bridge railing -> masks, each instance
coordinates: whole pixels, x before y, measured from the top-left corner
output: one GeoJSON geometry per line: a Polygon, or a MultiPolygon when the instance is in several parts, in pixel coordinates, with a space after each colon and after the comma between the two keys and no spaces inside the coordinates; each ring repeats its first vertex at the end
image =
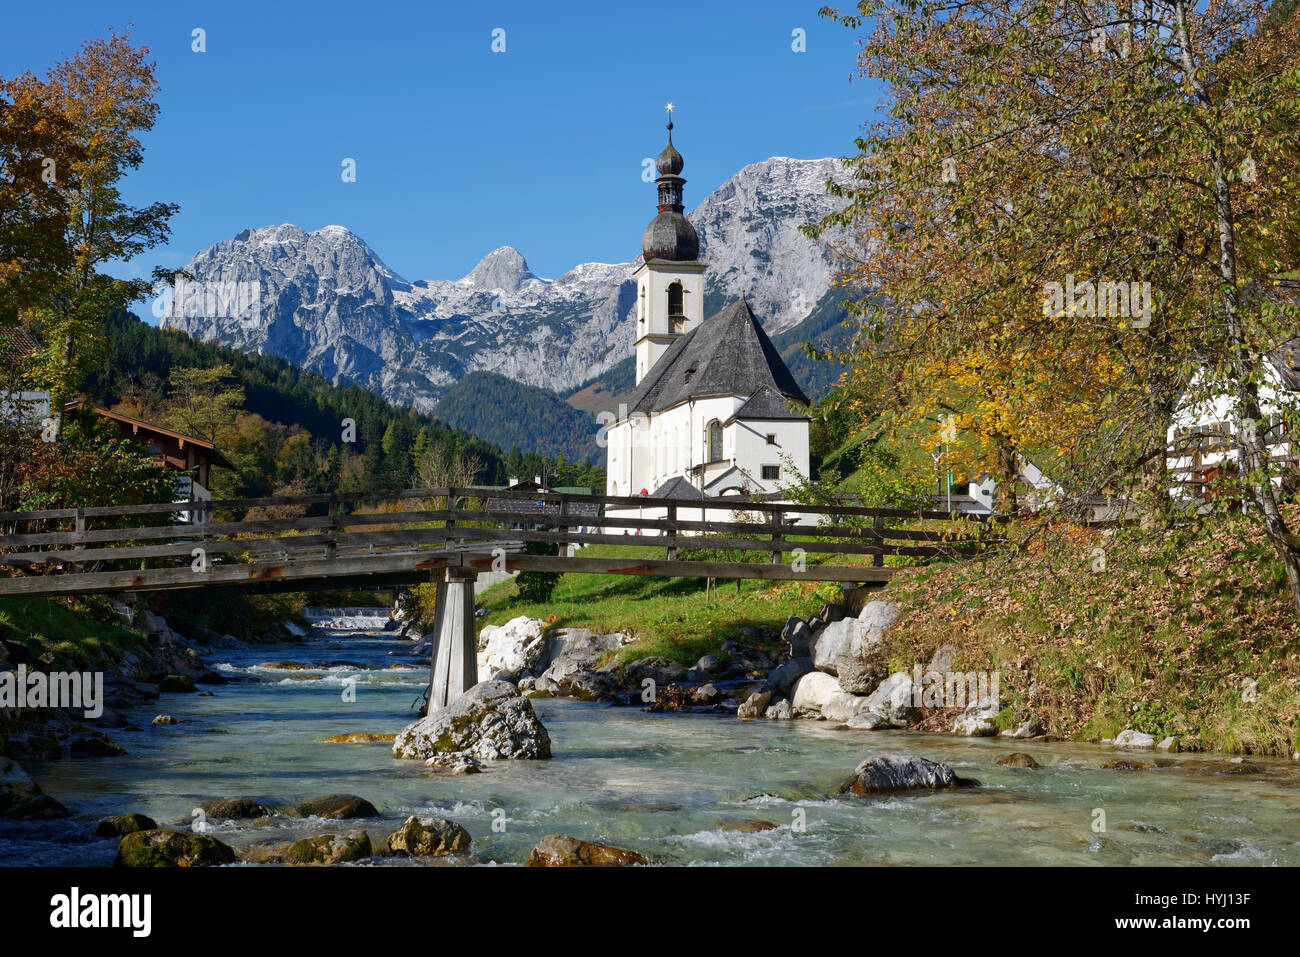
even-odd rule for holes
{"type": "Polygon", "coordinates": [[[775,500],[770,496],[661,499],[471,488],[418,489],[375,493],[329,493],[230,500],[0,513],[0,594],[70,594],[119,589],[173,588],[263,581],[418,580],[447,567],[715,577],[868,581],[886,578],[885,555],[906,556],[915,560],[968,557],[1000,542],[996,518],[849,505],[808,505],[775,500]],[[610,544],[637,557],[576,554],[577,548],[610,544]],[[555,554],[525,553],[526,542],[554,546],[555,554]],[[174,518],[186,510],[201,521],[180,525],[174,518]]]}

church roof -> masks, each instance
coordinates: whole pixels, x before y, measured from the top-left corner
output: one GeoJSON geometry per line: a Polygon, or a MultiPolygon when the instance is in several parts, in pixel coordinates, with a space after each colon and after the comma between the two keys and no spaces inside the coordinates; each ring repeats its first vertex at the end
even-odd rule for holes
{"type": "Polygon", "coordinates": [[[693,397],[727,395],[753,396],[765,387],[778,396],[804,403],[808,400],[746,301],[742,299],[726,307],[674,342],[637,386],[627,401],[629,413],[649,414],[671,408],[693,397]]]}
{"type": "Polygon", "coordinates": [[[804,414],[790,410],[787,399],[769,386],[764,386],[754,392],[750,397],[724,424],[728,424],[737,420],[800,420],[808,418],[804,414]]]}

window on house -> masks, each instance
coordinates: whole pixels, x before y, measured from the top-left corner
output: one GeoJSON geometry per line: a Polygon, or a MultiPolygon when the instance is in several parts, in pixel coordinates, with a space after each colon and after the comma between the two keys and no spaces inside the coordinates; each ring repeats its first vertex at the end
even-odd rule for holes
{"type": "Polygon", "coordinates": [[[780,466],[774,465],[764,465],[762,468],[762,478],[765,480],[776,480],[780,478],[780,466]]]}
{"type": "Polygon", "coordinates": [[[147,454],[153,457],[161,457],[163,454],[163,447],[159,444],[149,444],[147,447],[147,454]]]}
{"type": "Polygon", "coordinates": [[[766,441],[768,445],[777,445],[777,438],[776,434],[770,434],[772,433],[766,435],[766,441]]]}
{"type": "Polygon", "coordinates": [[[715,419],[709,423],[707,428],[708,450],[708,461],[715,462],[723,459],[723,429],[720,421],[715,419]]]}

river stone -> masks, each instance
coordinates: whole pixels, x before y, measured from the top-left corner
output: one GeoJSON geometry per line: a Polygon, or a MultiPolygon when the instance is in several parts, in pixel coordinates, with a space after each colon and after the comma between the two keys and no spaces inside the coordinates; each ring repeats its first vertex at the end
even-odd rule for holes
{"type": "Polygon", "coordinates": [[[760,691],[749,695],[745,702],[740,705],[737,711],[737,717],[743,719],[756,719],[762,716],[767,708],[772,696],[771,691],[760,691]]]}
{"type": "Polygon", "coordinates": [[[152,829],[132,832],[122,838],[115,863],[119,867],[184,867],[215,866],[235,863],[236,857],[234,850],[225,844],[205,835],[164,829],[152,829]]]}
{"type": "Polygon", "coordinates": [[[866,730],[871,731],[894,727],[889,721],[875,712],[868,709],[863,709],[848,719],[845,725],[850,730],[866,730]]]}
{"type": "Polygon", "coordinates": [[[781,634],[781,639],[788,644],[791,658],[796,659],[811,656],[811,647],[813,638],[812,630],[807,621],[797,617],[792,617],[787,620],[781,634]]]}
{"type": "Polygon", "coordinates": [[[838,689],[827,697],[821,708],[822,716],[828,720],[838,724],[846,723],[863,714],[875,714],[868,703],[868,698],[847,693],[838,689]]]}
{"type": "Polygon", "coordinates": [[[960,778],[949,766],[916,756],[891,754],[882,754],[864,760],[855,770],[852,776],[840,789],[841,793],[865,795],[882,794],[910,790],[979,786],[977,781],[960,778]]]}
{"type": "Polygon", "coordinates": [[[539,661],[545,648],[543,635],[547,625],[543,620],[519,616],[500,626],[484,626],[478,640],[485,645],[477,657],[478,671],[480,675],[495,677],[502,674],[517,675],[530,669],[539,661]]]}
{"type": "Polygon", "coordinates": [[[813,671],[798,679],[792,690],[792,706],[794,710],[816,711],[820,712],[832,695],[841,694],[838,682],[834,677],[821,671],[813,671]]]}
{"type": "Polygon", "coordinates": [[[171,726],[180,722],[175,717],[169,714],[161,714],[156,716],[152,719],[151,724],[157,726],[171,726]]]}
{"type": "Polygon", "coordinates": [[[352,830],[341,834],[329,834],[303,839],[292,843],[279,855],[278,859],[281,863],[304,865],[334,865],[361,860],[372,856],[373,850],[366,830],[352,830]]]}
{"type": "Polygon", "coordinates": [[[7,757],[0,756],[0,816],[23,820],[52,819],[68,817],[68,811],[60,802],[44,794],[36,783],[18,763],[7,757]]]}
{"type": "Polygon", "coordinates": [[[530,702],[510,683],[502,681],[485,681],[475,685],[446,707],[406,727],[396,738],[392,753],[399,758],[426,759],[438,753],[463,753],[481,760],[512,759],[542,759],[551,757],[551,743],[548,733],[536,715],[530,702]]]}
{"type": "Polygon", "coordinates": [[[645,865],[649,863],[646,858],[635,852],[602,844],[584,841],[561,835],[549,835],[542,838],[533,849],[526,863],[530,867],[603,866],[622,866],[645,865]]]}
{"type": "Polygon", "coordinates": [[[680,662],[660,656],[651,656],[630,663],[624,667],[624,682],[629,688],[640,689],[644,680],[648,678],[654,681],[657,688],[661,688],[685,676],[687,670],[680,662]]]}
{"type": "Polygon", "coordinates": [[[699,670],[711,676],[716,674],[724,668],[725,664],[721,659],[714,655],[710,654],[706,654],[700,658],[695,667],[699,670]]]}
{"type": "Polygon", "coordinates": [[[894,726],[907,726],[915,716],[917,709],[915,704],[916,688],[911,676],[904,672],[896,672],[884,681],[865,699],[866,705],[865,710],[869,710],[877,714],[894,726]]]}
{"type": "Polygon", "coordinates": [[[828,625],[848,617],[848,610],[844,605],[837,603],[825,603],[816,616],[828,625]]]}
{"type": "Polygon", "coordinates": [[[745,833],[757,833],[765,831],[778,829],[779,825],[773,822],[761,819],[733,818],[726,818],[719,822],[719,830],[723,831],[745,833]]]}
{"type": "Polygon", "coordinates": [[[99,822],[94,835],[101,838],[120,837],[138,831],[158,829],[158,825],[154,820],[144,815],[136,813],[127,814],[107,817],[99,822]]]}
{"type": "Polygon", "coordinates": [[[314,817],[334,819],[349,819],[378,816],[377,809],[368,801],[355,795],[335,794],[305,801],[297,805],[298,812],[304,817],[314,817]]]}
{"type": "Polygon", "coordinates": [[[812,657],[814,665],[818,670],[833,675],[837,674],[840,660],[864,649],[863,639],[866,634],[866,626],[856,618],[845,618],[830,624],[818,631],[812,642],[812,657]]]}
{"type": "Polygon", "coordinates": [[[165,693],[193,693],[198,691],[194,679],[187,676],[172,674],[167,674],[158,684],[158,691],[165,693]]]}
{"type": "Polygon", "coordinates": [[[996,762],[998,765],[1019,768],[1036,769],[1042,767],[1031,755],[1021,752],[1015,752],[1000,759],[996,762]]]}
{"type": "Polygon", "coordinates": [[[281,810],[279,803],[252,798],[229,798],[210,801],[201,806],[204,814],[207,818],[222,820],[246,820],[270,816],[281,810]]]}
{"type": "Polygon", "coordinates": [[[778,694],[787,694],[797,681],[805,675],[816,670],[811,657],[799,657],[791,659],[771,671],[763,684],[762,689],[778,694]]]}
{"type": "Polygon", "coordinates": [[[764,717],[768,720],[792,720],[792,709],[791,702],[787,699],[783,699],[770,706],[764,711],[764,717]]]}
{"type": "Polygon", "coordinates": [[[837,676],[841,689],[849,694],[860,695],[869,695],[888,675],[888,667],[883,655],[864,650],[861,654],[845,656],[838,661],[837,676]]]}
{"type": "Polygon", "coordinates": [[[1000,709],[997,699],[987,695],[971,703],[956,720],[953,727],[953,733],[960,736],[977,737],[995,736],[997,732],[994,722],[1000,709]]]}
{"type": "Polygon", "coordinates": [[[1114,747],[1119,748],[1148,749],[1154,748],[1156,743],[1152,735],[1131,729],[1125,729],[1114,739],[1114,747]]]}
{"type": "Polygon", "coordinates": [[[450,820],[411,816],[397,829],[387,836],[384,845],[385,856],[413,857],[418,856],[442,856],[454,854],[469,854],[471,838],[466,828],[450,820]]]}
{"type": "Polygon", "coordinates": [[[1002,737],[1017,739],[1024,739],[1037,737],[1043,734],[1041,723],[1037,716],[1031,715],[1014,731],[1007,730],[1000,733],[1002,737]]]}
{"type": "MultiPolygon", "coordinates": [[[[544,669],[539,677],[567,688],[567,679],[574,675],[595,669],[602,655],[621,646],[621,634],[595,635],[586,629],[569,629],[547,639],[542,657],[534,667],[544,669]]],[[[544,689],[557,693],[554,687],[544,689]]],[[[537,687],[542,688],[544,684],[539,680],[537,687]]]]}

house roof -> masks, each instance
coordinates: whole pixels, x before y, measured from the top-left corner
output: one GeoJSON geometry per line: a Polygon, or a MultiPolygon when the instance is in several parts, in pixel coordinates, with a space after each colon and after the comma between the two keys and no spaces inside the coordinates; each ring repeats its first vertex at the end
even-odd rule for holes
{"type": "Polygon", "coordinates": [[[803,420],[809,417],[789,408],[789,400],[769,386],[764,386],[754,392],[750,397],[724,424],[728,424],[737,420],[803,420]]]}
{"type": "Polygon", "coordinates": [[[700,325],[674,342],[636,387],[628,401],[629,413],[649,414],[671,408],[694,397],[726,395],[750,396],[765,387],[786,398],[805,403],[809,401],[745,300],[741,299],[703,321],[700,325]]]}
{"type": "Polygon", "coordinates": [[[736,486],[742,488],[748,488],[752,483],[752,479],[748,476],[738,467],[733,465],[710,482],[705,487],[705,493],[714,495],[721,494],[715,490],[736,486]]]}
{"type": "Polygon", "coordinates": [[[0,327],[0,365],[11,367],[15,367],[23,360],[41,348],[40,342],[31,332],[21,325],[0,327]]]}
{"type": "Polygon", "coordinates": [[[212,455],[212,464],[232,470],[237,470],[236,466],[217,449],[214,444],[203,439],[182,433],[119,413],[90,405],[81,401],[68,402],[66,408],[70,409],[83,407],[89,408],[102,417],[132,426],[134,430],[144,430],[177,439],[184,444],[190,444],[209,451],[212,455]]]}
{"type": "Polygon", "coordinates": [[[676,476],[667,481],[650,493],[650,498],[701,498],[705,497],[703,493],[688,481],[680,476],[676,476]]]}

